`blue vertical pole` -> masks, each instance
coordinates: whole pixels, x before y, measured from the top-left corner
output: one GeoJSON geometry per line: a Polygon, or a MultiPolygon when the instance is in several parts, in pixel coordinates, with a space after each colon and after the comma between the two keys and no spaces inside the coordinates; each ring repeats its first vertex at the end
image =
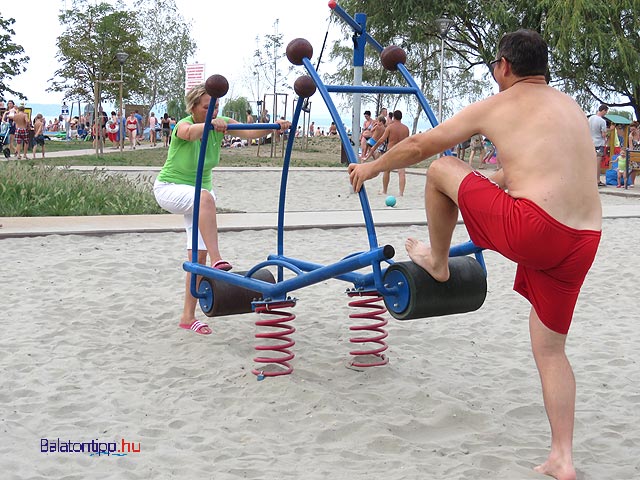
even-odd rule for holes
{"type": "MultiPolygon", "coordinates": [[[[192,263],[198,263],[198,232],[199,212],[203,173],[208,137],[212,127],[211,122],[217,99],[212,97],[208,107],[204,126],[203,133],[201,142],[196,175],[195,186],[193,214],[192,249],[192,263]]],[[[196,298],[200,297],[197,291],[197,276],[192,273],[190,285],[191,294],[196,298]]]]}
{"type": "MultiPolygon", "coordinates": [[[[283,163],[280,188],[278,215],[277,246],[277,253],[280,257],[284,255],[284,222],[287,184],[291,156],[295,139],[295,135],[299,118],[305,98],[299,97],[297,101],[291,125],[289,130],[289,134],[283,163]]],[[[283,267],[278,267],[278,282],[282,282],[284,278],[283,267]]]]}

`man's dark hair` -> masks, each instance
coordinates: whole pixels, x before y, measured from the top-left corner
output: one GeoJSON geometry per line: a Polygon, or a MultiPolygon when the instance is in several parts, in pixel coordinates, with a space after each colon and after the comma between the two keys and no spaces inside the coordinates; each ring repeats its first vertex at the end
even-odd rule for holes
{"type": "Polygon", "coordinates": [[[598,109],[598,112],[604,111],[608,111],[609,109],[609,107],[605,104],[601,104],[598,109]]]}
{"type": "Polygon", "coordinates": [[[401,120],[403,115],[402,116],[402,112],[399,110],[395,110],[392,115],[395,120],[401,120]]]}
{"type": "Polygon", "coordinates": [[[498,45],[498,52],[497,59],[503,57],[511,64],[511,68],[514,74],[521,77],[536,75],[546,75],[548,67],[548,47],[546,43],[539,33],[535,31],[526,29],[521,29],[516,31],[505,34],[501,39],[498,45]]]}

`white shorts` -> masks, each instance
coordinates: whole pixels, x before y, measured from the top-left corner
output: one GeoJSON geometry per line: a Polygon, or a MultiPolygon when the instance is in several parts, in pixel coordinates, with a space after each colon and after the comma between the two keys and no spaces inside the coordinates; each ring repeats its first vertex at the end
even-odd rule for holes
{"type": "MultiPolygon", "coordinates": [[[[184,220],[185,228],[187,235],[187,249],[192,251],[193,213],[195,187],[188,185],[168,183],[156,180],[153,188],[155,197],[160,207],[169,212],[175,214],[184,214],[184,220]]],[[[203,251],[207,249],[199,231],[198,233],[198,250],[203,251]]],[[[215,193],[212,190],[208,192],[213,196],[214,202],[216,199],[215,193]]]]}

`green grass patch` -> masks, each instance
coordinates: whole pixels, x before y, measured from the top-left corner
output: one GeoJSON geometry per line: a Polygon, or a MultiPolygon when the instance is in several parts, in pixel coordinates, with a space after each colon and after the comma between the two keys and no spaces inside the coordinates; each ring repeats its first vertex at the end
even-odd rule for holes
{"type": "Polygon", "coordinates": [[[153,195],[151,178],[139,176],[132,178],[122,174],[110,174],[96,169],[90,172],[81,172],[24,162],[8,162],[0,164],[0,216],[10,217],[15,216],[67,216],[156,214],[165,213],[157,204],[153,195]]]}
{"type": "MultiPolygon", "coordinates": [[[[72,140],[67,141],[63,140],[49,140],[45,142],[45,148],[46,152],[73,151],[73,150],[90,149],[92,148],[92,141],[72,140]]],[[[40,147],[38,147],[38,155],[40,155],[40,147]]]]}

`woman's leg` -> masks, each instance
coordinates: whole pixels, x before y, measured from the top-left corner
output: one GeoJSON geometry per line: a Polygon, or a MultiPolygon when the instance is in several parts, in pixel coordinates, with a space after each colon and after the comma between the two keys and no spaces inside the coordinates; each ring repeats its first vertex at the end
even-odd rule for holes
{"type": "MultiPolygon", "coordinates": [[[[197,306],[198,300],[191,295],[191,273],[188,272],[186,276],[186,285],[183,313],[180,320],[180,325],[187,327],[191,326],[196,319],[195,312],[197,306]]],[[[206,264],[207,254],[207,250],[203,251],[198,251],[198,263],[206,264]]],[[[200,327],[200,333],[205,334],[211,334],[211,329],[207,326],[200,327]]],[[[192,260],[192,251],[188,250],[188,258],[191,263],[192,260]]]]}
{"type": "Polygon", "coordinates": [[[210,192],[203,190],[201,192],[199,216],[198,220],[200,233],[210,256],[211,263],[213,264],[222,258],[219,249],[217,226],[217,213],[215,201],[210,192]]]}

